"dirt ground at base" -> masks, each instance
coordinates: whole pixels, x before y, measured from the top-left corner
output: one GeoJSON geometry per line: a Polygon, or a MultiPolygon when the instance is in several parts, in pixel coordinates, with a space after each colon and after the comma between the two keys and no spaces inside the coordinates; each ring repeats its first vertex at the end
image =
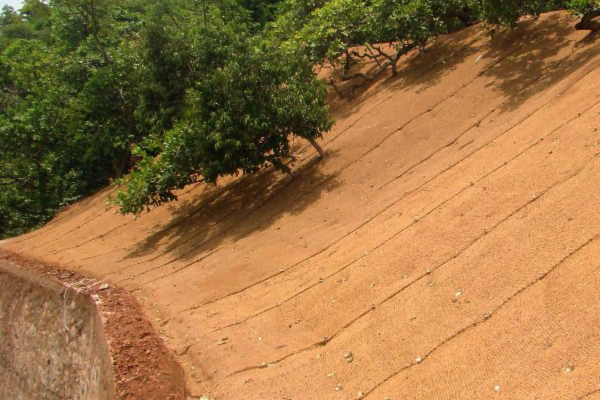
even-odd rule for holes
{"type": "Polygon", "coordinates": [[[157,400],[179,400],[185,398],[185,388],[183,372],[168,349],[164,345],[144,315],[139,305],[129,292],[118,287],[85,277],[80,274],[22,257],[16,254],[0,250],[0,260],[5,260],[14,265],[69,286],[73,286],[89,295],[94,295],[104,322],[113,364],[117,399],[138,400],[152,399],[157,400]]]}
{"type": "Polygon", "coordinates": [[[147,212],[135,221],[105,206],[110,189],[65,209],[43,229],[1,244],[2,248],[121,286],[133,294],[183,368],[189,395],[219,400],[463,399],[595,399],[600,393],[600,38],[574,29],[575,18],[565,13],[552,13],[491,36],[478,25],[440,38],[425,55],[411,54],[400,62],[398,77],[385,76],[350,100],[330,95],[336,124],[321,142],[328,156],[319,162],[308,143],[295,143],[296,164],[292,176],[268,171],[222,181],[218,187],[196,186],[181,192],[179,202],[147,212]]]}

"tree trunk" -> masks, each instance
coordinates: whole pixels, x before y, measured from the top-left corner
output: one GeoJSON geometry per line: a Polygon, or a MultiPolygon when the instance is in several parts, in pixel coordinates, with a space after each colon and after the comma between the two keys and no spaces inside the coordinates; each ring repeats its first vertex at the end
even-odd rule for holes
{"type": "Polygon", "coordinates": [[[324,158],[326,153],[325,152],[322,147],[318,144],[314,138],[308,138],[309,143],[316,149],[319,154],[320,158],[324,158]]]}
{"type": "Polygon", "coordinates": [[[575,26],[577,30],[590,30],[595,31],[600,30],[600,23],[594,24],[593,21],[595,17],[600,17],[600,9],[591,11],[584,14],[580,22],[575,26]]]}

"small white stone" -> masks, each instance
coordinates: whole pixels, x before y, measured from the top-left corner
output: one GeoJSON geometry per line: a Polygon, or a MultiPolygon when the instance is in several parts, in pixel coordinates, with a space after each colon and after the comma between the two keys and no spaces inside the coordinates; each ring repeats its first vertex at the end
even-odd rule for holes
{"type": "Polygon", "coordinates": [[[495,389],[496,392],[499,392],[500,390],[500,386],[498,385],[496,385],[494,389],[495,389]]]}
{"type": "Polygon", "coordinates": [[[418,357],[416,357],[415,361],[418,365],[419,364],[422,362],[422,359],[419,355],[418,357]]]}
{"type": "Polygon", "coordinates": [[[575,368],[573,364],[568,364],[568,366],[566,368],[565,372],[568,373],[572,373],[575,368]]]}

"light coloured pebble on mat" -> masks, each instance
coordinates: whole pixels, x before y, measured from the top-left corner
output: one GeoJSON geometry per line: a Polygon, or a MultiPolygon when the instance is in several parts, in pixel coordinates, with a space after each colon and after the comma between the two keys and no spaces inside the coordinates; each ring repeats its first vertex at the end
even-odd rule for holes
{"type": "Polygon", "coordinates": [[[573,364],[571,363],[569,364],[568,364],[565,371],[566,373],[570,373],[573,372],[574,368],[575,368],[573,364]]]}
{"type": "Polygon", "coordinates": [[[418,365],[419,364],[422,362],[422,357],[418,356],[419,357],[416,357],[415,361],[418,365]]]}
{"type": "Polygon", "coordinates": [[[358,391],[356,397],[356,399],[362,399],[364,397],[364,393],[362,391],[358,391]]]}
{"type": "Polygon", "coordinates": [[[499,392],[500,390],[500,386],[498,385],[496,385],[494,389],[495,389],[496,392],[499,392]]]}

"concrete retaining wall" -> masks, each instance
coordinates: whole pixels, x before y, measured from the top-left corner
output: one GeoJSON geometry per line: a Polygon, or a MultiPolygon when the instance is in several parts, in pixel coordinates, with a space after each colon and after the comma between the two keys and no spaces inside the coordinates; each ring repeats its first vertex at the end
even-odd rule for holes
{"type": "Polygon", "coordinates": [[[101,318],[95,303],[90,297],[48,279],[37,276],[0,261],[0,399],[23,400],[113,400],[115,391],[111,360],[101,318]]]}

